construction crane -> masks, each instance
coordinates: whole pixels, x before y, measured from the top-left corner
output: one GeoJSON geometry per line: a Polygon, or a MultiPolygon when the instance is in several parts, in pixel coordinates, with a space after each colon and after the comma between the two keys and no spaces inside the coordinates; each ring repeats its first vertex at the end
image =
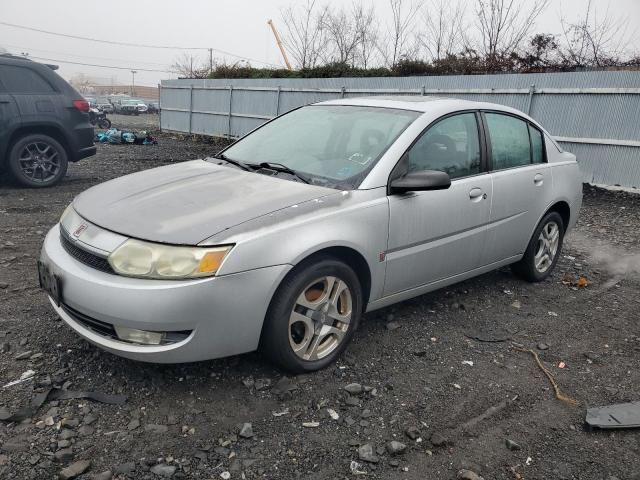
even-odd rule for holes
{"type": "Polygon", "coordinates": [[[271,19],[267,22],[269,26],[270,26],[276,41],[288,70],[292,70],[292,67],[290,63],[283,45],[279,35],[272,20],[271,19]]]}

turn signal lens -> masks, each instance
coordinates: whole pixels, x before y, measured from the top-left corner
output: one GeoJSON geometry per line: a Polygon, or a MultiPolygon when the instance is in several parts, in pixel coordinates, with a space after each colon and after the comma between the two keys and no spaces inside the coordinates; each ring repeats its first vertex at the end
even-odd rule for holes
{"type": "Polygon", "coordinates": [[[215,273],[218,269],[222,261],[225,257],[227,253],[226,251],[208,251],[201,260],[198,268],[198,272],[205,273],[215,273]]]}
{"type": "Polygon", "coordinates": [[[108,260],[114,271],[122,275],[136,277],[163,279],[184,279],[210,276],[216,273],[232,246],[215,247],[211,248],[170,246],[131,239],[125,242],[110,255],[108,260]]]}

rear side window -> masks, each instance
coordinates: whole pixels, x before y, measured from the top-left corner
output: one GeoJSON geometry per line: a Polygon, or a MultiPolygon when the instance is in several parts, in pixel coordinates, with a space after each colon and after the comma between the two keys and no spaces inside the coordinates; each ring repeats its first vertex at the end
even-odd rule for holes
{"type": "Polygon", "coordinates": [[[408,151],[408,171],[436,170],[448,173],[451,178],[459,178],[480,173],[480,146],[475,113],[465,113],[448,117],[438,122],[428,129],[408,151]]]}
{"type": "Polygon", "coordinates": [[[491,143],[492,158],[494,171],[527,165],[531,164],[531,148],[527,123],[515,117],[493,113],[486,113],[485,117],[491,143]]]}
{"type": "Polygon", "coordinates": [[[49,83],[37,72],[29,68],[10,65],[0,65],[0,78],[8,93],[17,94],[49,94],[55,91],[49,83]]]}
{"type": "Polygon", "coordinates": [[[542,133],[536,128],[529,124],[529,131],[531,140],[532,156],[532,163],[544,163],[544,146],[543,142],[542,133]]]}

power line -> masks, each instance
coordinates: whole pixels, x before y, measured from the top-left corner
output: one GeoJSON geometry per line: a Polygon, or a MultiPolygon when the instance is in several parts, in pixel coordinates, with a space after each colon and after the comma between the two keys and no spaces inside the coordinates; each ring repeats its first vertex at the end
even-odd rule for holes
{"type": "Polygon", "coordinates": [[[167,63],[150,62],[142,60],[122,59],[118,59],[75,54],[50,50],[20,46],[4,43],[1,44],[5,47],[9,47],[17,50],[21,52],[42,52],[46,54],[61,55],[68,57],[76,57],[100,61],[112,61],[116,62],[124,60],[128,62],[130,61],[137,64],[145,64],[151,66],[167,66],[167,63]]]}
{"type": "Polygon", "coordinates": [[[243,56],[222,50],[206,47],[191,47],[179,46],[159,45],[139,44],[135,43],[106,40],[67,34],[45,30],[27,26],[14,24],[2,21],[0,21],[0,24],[3,25],[14,28],[21,29],[57,36],[79,40],[115,45],[133,47],[158,49],[181,50],[212,50],[222,54],[271,66],[277,66],[277,65],[248,57],[243,56]]]}
{"type": "Polygon", "coordinates": [[[123,70],[133,70],[149,72],[172,73],[177,73],[174,71],[168,70],[152,69],[148,69],[136,67],[115,66],[109,65],[104,65],[88,63],[70,61],[29,55],[27,58],[31,58],[40,60],[76,65],[85,66],[105,68],[123,70]]]}

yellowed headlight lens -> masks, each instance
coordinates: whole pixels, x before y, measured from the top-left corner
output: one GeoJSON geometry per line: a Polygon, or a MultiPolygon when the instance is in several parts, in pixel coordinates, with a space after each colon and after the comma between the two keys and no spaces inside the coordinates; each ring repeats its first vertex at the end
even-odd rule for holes
{"type": "Polygon", "coordinates": [[[158,244],[131,239],[125,242],[109,256],[108,261],[116,273],[127,276],[162,279],[182,279],[204,277],[214,275],[218,270],[222,262],[233,246],[214,247],[208,248],[174,246],[158,244]]]}

